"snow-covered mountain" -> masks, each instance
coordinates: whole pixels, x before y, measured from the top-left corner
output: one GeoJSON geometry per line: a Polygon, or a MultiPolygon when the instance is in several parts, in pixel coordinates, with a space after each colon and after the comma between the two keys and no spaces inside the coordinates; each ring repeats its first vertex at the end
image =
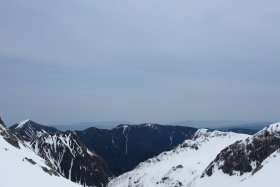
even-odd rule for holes
{"type": "Polygon", "coordinates": [[[103,159],[92,150],[89,150],[77,137],[74,133],[70,131],[66,132],[60,132],[59,130],[41,125],[30,120],[26,120],[15,125],[10,128],[17,136],[22,138],[32,149],[36,154],[49,161],[53,165],[55,170],[63,176],[68,179],[74,182],[81,184],[85,186],[105,186],[113,175],[106,163],[103,159]]]}
{"type": "Polygon", "coordinates": [[[267,157],[261,164],[262,165],[261,169],[254,173],[255,174],[250,173],[246,173],[242,175],[236,174],[231,176],[222,172],[222,170],[219,170],[214,173],[211,177],[207,177],[199,178],[191,185],[188,185],[188,187],[208,187],[209,185],[219,187],[224,187],[222,186],[231,187],[265,187],[263,186],[275,187],[279,186],[279,176],[280,158],[280,154],[279,150],[277,150],[267,157]]]}
{"type": "Polygon", "coordinates": [[[280,123],[273,124],[263,129],[254,135],[249,135],[231,132],[214,131],[206,129],[198,129],[186,127],[161,126],[156,124],[126,125],[120,125],[111,130],[91,128],[81,131],[73,131],[62,132],[54,128],[41,125],[30,120],[23,121],[7,129],[0,117],[0,174],[4,176],[4,186],[38,186],[37,180],[23,181],[25,177],[30,178],[29,173],[42,181],[47,180],[42,186],[78,186],[64,178],[69,179],[84,186],[133,187],[177,187],[181,186],[192,187],[207,187],[211,186],[220,187],[244,187],[253,186],[258,187],[266,185],[273,186],[278,185],[277,177],[280,161],[280,123]],[[115,178],[110,166],[118,166],[128,171],[134,164],[138,164],[134,169],[115,178]],[[107,165],[107,159],[115,165],[107,165]],[[11,181],[12,176],[20,179],[11,181]]]}
{"type": "Polygon", "coordinates": [[[138,165],[135,169],[116,178],[111,181],[108,186],[111,187],[140,186],[185,186],[193,180],[201,176],[201,174],[204,170],[220,151],[224,148],[238,140],[242,139],[246,139],[249,135],[240,134],[229,132],[212,131],[205,129],[199,129],[195,134],[191,140],[187,140],[171,151],[164,152],[161,154],[138,165]]]}
{"type": "Polygon", "coordinates": [[[57,172],[53,168],[52,164],[37,155],[25,144],[12,133],[6,127],[0,117],[0,172],[1,180],[0,184],[4,187],[15,187],[19,186],[24,187],[51,187],[60,187],[64,186],[71,187],[77,187],[81,185],[79,185],[68,180],[63,177],[57,172]]]}
{"type": "Polygon", "coordinates": [[[10,130],[15,134],[22,138],[25,141],[29,142],[34,139],[41,136],[42,134],[49,133],[59,133],[60,131],[55,128],[42,125],[35,122],[29,119],[27,119],[14,125],[10,127],[10,130]]]}
{"type": "Polygon", "coordinates": [[[246,173],[250,172],[254,173],[262,167],[261,164],[268,156],[280,148],[280,123],[273,124],[266,128],[265,128],[253,136],[244,140],[241,140],[231,145],[225,149],[221,151],[221,152],[216,158],[208,167],[205,172],[205,175],[211,176],[217,169],[220,170],[229,175],[242,175],[246,173]]]}
{"type": "Polygon", "coordinates": [[[133,125],[120,125],[110,130],[104,129],[90,128],[83,131],[75,131],[80,140],[89,148],[94,150],[107,161],[115,175],[118,175],[131,170],[137,166],[138,164],[163,152],[170,150],[187,139],[190,139],[196,131],[196,128],[188,127],[173,126],[153,124],[149,123],[133,125]]]}
{"type": "Polygon", "coordinates": [[[158,186],[175,187],[181,186],[192,187],[207,187],[211,186],[220,187],[244,187],[253,186],[258,187],[266,185],[271,186],[277,186],[280,160],[280,123],[276,123],[265,128],[252,136],[248,135],[229,132],[211,131],[205,129],[201,129],[197,131],[192,139],[186,141],[172,150],[161,154],[138,165],[135,169],[120,176],[112,180],[108,185],[110,187],[123,187],[127,186],[148,187],[158,186]]]}
{"type": "Polygon", "coordinates": [[[249,180],[255,184],[254,180],[260,181],[268,179],[266,182],[266,185],[270,184],[274,185],[277,183],[272,183],[273,179],[272,178],[276,177],[276,173],[271,171],[279,170],[280,166],[278,165],[274,165],[271,163],[277,163],[280,159],[279,148],[280,150],[280,123],[275,123],[263,129],[257,133],[255,135],[244,140],[241,140],[229,146],[221,151],[205,170],[201,177],[197,182],[196,187],[202,187],[206,186],[209,182],[218,184],[222,182],[228,186],[242,186],[250,184],[249,180]],[[269,175],[271,177],[259,179],[263,175],[269,175]],[[270,173],[268,168],[272,168],[270,173]]]}

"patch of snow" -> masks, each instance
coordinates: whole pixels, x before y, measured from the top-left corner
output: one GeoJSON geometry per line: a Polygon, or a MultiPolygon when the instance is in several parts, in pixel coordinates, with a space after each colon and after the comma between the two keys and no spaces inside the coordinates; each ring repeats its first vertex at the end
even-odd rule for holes
{"type": "Polygon", "coordinates": [[[28,122],[30,121],[30,119],[26,119],[26,120],[19,122],[19,123],[15,129],[18,129],[22,127],[28,122]]]}
{"type": "Polygon", "coordinates": [[[216,186],[237,187],[257,187],[272,186],[276,186],[279,182],[278,175],[279,171],[280,159],[280,153],[278,149],[261,163],[262,167],[258,172],[253,175],[252,175],[248,173],[246,175],[242,175],[242,177],[235,175],[231,176],[224,174],[221,170],[217,170],[214,175],[210,177],[200,178],[194,183],[188,187],[203,187],[216,186]]]}
{"type": "Polygon", "coordinates": [[[174,129],[171,134],[169,131],[169,133],[170,145],[168,146],[172,145],[173,141],[174,129]]]}
{"type": "Polygon", "coordinates": [[[128,142],[128,133],[125,133],[128,128],[128,125],[124,125],[123,128],[123,134],[125,138],[125,143],[126,149],[125,154],[127,155],[128,150],[127,146],[128,142]]]}
{"type": "Polygon", "coordinates": [[[164,187],[165,186],[185,186],[189,185],[191,181],[195,181],[195,179],[200,177],[203,171],[222,149],[238,140],[247,138],[250,135],[239,134],[231,132],[210,131],[206,129],[201,129],[196,132],[196,136],[192,139],[186,141],[171,151],[164,152],[157,156],[139,164],[135,169],[120,176],[112,180],[108,185],[110,187],[143,186],[151,187],[158,186],[164,187]]]}
{"type": "Polygon", "coordinates": [[[37,155],[23,143],[19,142],[20,149],[15,147],[10,144],[0,135],[0,153],[1,157],[0,162],[0,166],[1,186],[6,187],[15,187],[19,186],[24,187],[51,187],[49,186],[56,187],[60,187],[64,186],[71,187],[76,187],[81,186],[74,183],[60,176],[51,175],[43,170],[42,167],[46,168],[51,171],[51,168],[45,164],[46,161],[37,155]]]}
{"type": "Polygon", "coordinates": [[[280,133],[280,123],[276,123],[272,124],[267,127],[266,127],[257,133],[257,134],[261,134],[265,131],[268,131],[270,133],[280,133]]]}

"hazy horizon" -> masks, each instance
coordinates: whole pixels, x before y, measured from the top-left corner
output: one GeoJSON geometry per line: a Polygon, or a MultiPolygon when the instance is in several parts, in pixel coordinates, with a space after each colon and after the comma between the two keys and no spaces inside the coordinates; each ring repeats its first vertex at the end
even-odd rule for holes
{"type": "Polygon", "coordinates": [[[172,1],[166,0],[109,0],[105,1],[79,0],[44,1],[30,0],[1,0],[0,5],[0,83],[1,87],[0,98],[0,115],[8,125],[28,118],[47,124],[63,124],[87,121],[121,121],[165,123],[190,119],[194,120],[249,121],[280,121],[280,78],[279,74],[280,66],[280,1],[274,0],[215,0],[211,1],[181,0],[172,1]]]}
{"type": "Polygon", "coordinates": [[[265,126],[278,121],[249,121],[227,120],[191,120],[177,121],[163,122],[139,121],[135,122],[127,121],[90,121],[84,122],[86,121],[81,121],[65,123],[49,124],[42,121],[37,121],[31,118],[27,118],[27,119],[16,122],[15,122],[8,124],[4,121],[6,120],[2,118],[3,122],[9,127],[23,121],[29,120],[33,121],[42,125],[50,126],[65,129],[63,128],[64,126],[67,130],[67,127],[71,127],[72,131],[74,129],[84,129],[90,127],[94,127],[101,128],[110,129],[119,125],[133,125],[146,124],[146,123],[163,125],[180,126],[186,126],[198,128],[224,128],[239,127],[243,126],[244,128],[248,127],[257,126],[265,126]]]}

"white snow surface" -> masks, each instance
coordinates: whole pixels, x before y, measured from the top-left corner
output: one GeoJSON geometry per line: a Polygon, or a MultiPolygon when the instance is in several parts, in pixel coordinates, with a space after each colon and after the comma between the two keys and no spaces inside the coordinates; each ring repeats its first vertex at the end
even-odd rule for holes
{"type": "Polygon", "coordinates": [[[186,141],[171,151],[164,152],[157,156],[139,164],[135,169],[112,180],[108,185],[110,187],[145,186],[145,187],[162,186],[186,186],[193,185],[192,181],[200,177],[204,170],[222,149],[238,140],[246,139],[250,135],[240,134],[230,132],[210,131],[206,129],[200,129],[194,135],[193,139],[186,141]]]}
{"type": "MultiPolygon", "coordinates": [[[[191,187],[206,187],[210,186],[221,187],[227,186],[225,187],[262,187],[266,186],[273,187],[279,186],[279,182],[278,175],[280,167],[280,151],[279,149],[273,153],[261,163],[262,167],[261,169],[257,171],[254,175],[251,172],[240,175],[238,172],[231,176],[222,172],[218,168],[216,164],[214,170],[212,177],[205,176],[204,178],[198,178],[191,183],[186,186],[191,187]]],[[[261,130],[253,136],[245,141],[242,141],[243,144],[247,144],[252,142],[253,138],[257,138],[263,134],[266,131],[278,138],[280,131],[280,123],[274,123],[265,128],[261,130]]],[[[257,168],[256,167],[256,163],[252,163],[253,169],[257,168]]]]}
{"type": "Polygon", "coordinates": [[[269,131],[268,132],[273,134],[278,133],[280,133],[280,123],[276,123],[272,124],[267,127],[266,127],[257,133],[256,135],[261,134],[265,131],[269,131]]]}
{"type": "Polygon", "coordinates": [[[29,121],[30,121],[30,119],[26,119],[26,120],[19,122],[16,128],[14,129],[18,129],[22,127],[29,121]]]}
{"type": "Polygon", "coordinates": [[[223,186],[230,187],[262,187],[266,186],[273,187],[278,187],[279,185],[279,177],[278,179],[280,164],[280,151],[278,150],[277,150],[261,163],[263,167],[257,172],[253,175],[250,174],[250,173],[240,176],[235,175],[231,176],[225,174],[220,170],[216,171],[214,175],[210,177],[200,178],[192,184],[189,184],[188,187],[207,187],[211,186],[218,187],[225,187],[223,186]]]}
{"type": "Polygon", "coordinates": [[[279,178],[280,158],[280,151],[278,150],[272,154],[266,159],[262,162],[263,168],[260,170],[254,175],[238,185],[238,187],[250,187],[248,186],[257,187],[262,187],[266,186],[273,187],[279,186],[279,178]]]}
{"type": "MultiPolygon", "coordinates": [[[[70,181],[66,179],[61,176],[50,175],[50,174],[43,171],[42,166],[48,169],[52,169],[45,164],[45,160],[38,156],[26,145],[19,141],[20,149],[15,147],[6,141],[2,135],[0,135],[0,172],[1,180],[0,184],[4,187],[47,187],[76,187],[81,186],[70,181]],[[31,160],[35,162],[35,164],[33,164],[29,161],[27,159],[31,160]]],[[[0,124],[0,133],[8,130],[0,124]]]]}

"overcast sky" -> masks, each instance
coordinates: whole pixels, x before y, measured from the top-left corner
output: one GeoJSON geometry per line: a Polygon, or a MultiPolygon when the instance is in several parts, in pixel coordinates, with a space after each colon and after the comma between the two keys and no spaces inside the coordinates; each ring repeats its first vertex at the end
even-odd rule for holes
{"type": "Polygon", "coordinates": [[[155,122],[162,123],[185,120],[261,120],[276,121],[280,119],[280,0],[46,0],[0,0],[0,116],[9,124],[28,118],[46,124],[68,123],[86,121],[109,121],[116,120],[136,122],[155,122]]]}

